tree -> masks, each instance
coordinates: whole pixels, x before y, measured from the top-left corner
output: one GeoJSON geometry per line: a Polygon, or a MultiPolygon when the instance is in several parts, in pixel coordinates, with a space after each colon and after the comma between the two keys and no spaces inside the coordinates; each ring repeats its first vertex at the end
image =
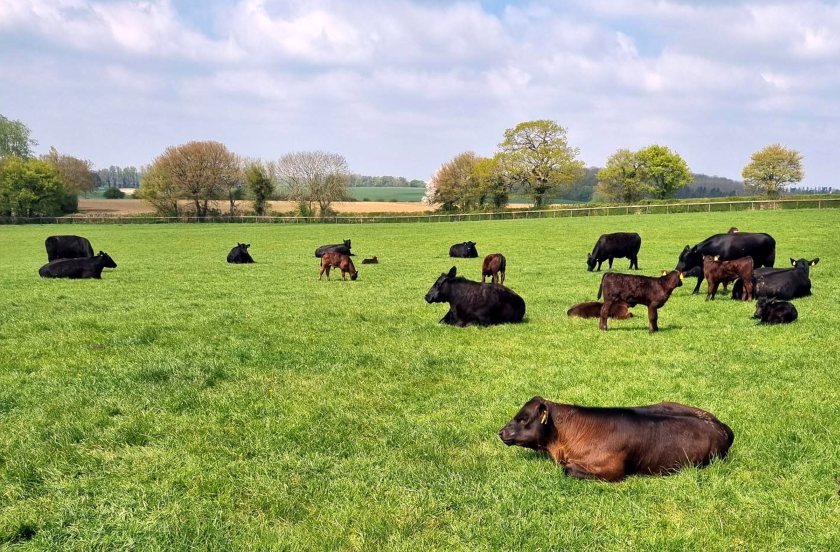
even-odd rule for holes
{"type": "Polygon", "coordinates": [[[510,176],[504,170],[504,166],[498,156],[491,158],[478,158],[473,168],[473,177],[478,188],[479,204],[482,205],[489,203],[495,208],[499,209],[504,207],[508,204],[511,187],[511,181],[510,176]]]}
{"type": "Polygon", "coordinates": [[[642,182],[647,185],[655,198],[662,199],[673,197],[677,191],[692,181],[692,175],[687,164],[680,155],[664,146],[656,145],[651,145],[636,152],[642,182]]]}
{"type": "Polygon", "coordinates": [[[148,170],[153,172],[152,178],[144,178],[142,182],[152,187],[147,191],[143,191],[141,185],[141,195],[152,203],[159,202],[169,211],[172,207],[172,199],[179,197],[192,200],[196,217],[205,218],[208,213],[210,201],[227,196],[231,203],[231,209],[235,208],[235,200],[231,200],[231,190],[241,181],[239,160],[222,143],[211,141],[194,141],[182,145],[167,148],[151,165],[148,170]]]}
{"type": "Polygon", "coordinates": [[[0,158],[8,156],[14,156],[26,159],[33,156],[32,148],[37,145],[37,141],[30,137],[30,129],[20,121],[11,120],[0,114],[0,158]]]}
{"type": "Polygon", "coordinates": [[[798,151],[786,148],[779,144],[772,144],[752,154],[750,161],[742,170],[742,176],[746,185],[754,189],[764,191],[771,197],[777,197],[787,185],[799,182],[804,178],[804,171],[802,165],[802,156],[798,151]]]}
{"type": "Polygon", "coordinates": [[[180,212],[178,200],[181,193],[177,183],[169,175],[164,164],[154,164],[144,169],[139,188],[134,197],[145,200],[151,203],[160,216],[179,216],[180,212]]]}
{"type": "Polygon", "coordinates": [[[25,159],[15,156],[10,156],[0,160],[0,215],[21,217],[42,216],[56,216],[73,210],[75,196],[69,197],[62,185],[57,172],[49,163],[36,159],[25,159]]]}
{"type": "Polygon", "coordinates": [[[642,163],[639,154],[628,149],[618,149],[607,161],[606,166],[597,173],[598,185],[597,191],[611,201],[634,202],[642,198],[647,194],[652,192],[651,186],[643,180],[642,163]]]}
{"type": "Polygon", "coordinates": [[[349,196],[348,188],[349,172],[345,158],[338,154],[319,151],[289,153],[281,157],[275,166],[276,177],[289,198],[298,203],[300,213],[305,216],[311,216],[314,212],[314,204],[318,204],[319,214],[323,217],[332,214],[331,203],[345,199],[349,196]]]}
{"type": "Polygon", "coordinates": [[[545,202],[548,193],[564,185],[569,185],[583,175],[584,163],[576,158],[579,154],[579,150],[568,145],[566,137],[566,129],[551,120],[536,120],[521,123],[511,129],[506,130],[503,142],[499,144],[500,151],[498,158],[505,172],[509,174],[514,183],[523,185],[532,196],[536,207],[542,206],[545,202]]]}
{"type": "Polygon", "coordinates": [[[62,155],[52,146],[49,152],[41,158],[55,168],[66,191],[70,193],[78,194],[90,192],[94,189],[95,183],[94,173],[91,170],[91,162],[67,155],[62,155]]]}
{"type": "Polygon", "coordinates": [[[465,152],[458,155],[450,161],[443,164],[433,176],[435,191],[433,198],[433,203],[441,204],[444,210],[468,210],[478,205],[480,198],[480,191],[475,175],[474,170],[479,158],[472,152],[465,152]]]}
{"type": "Polygon", "coordinates": [[[254,211],[256,215],[264,215],[266,211],[267,202],[274,191],[274,183],[271,178],[268,170],[260,161],[251,161],[246,164],[244,171],[244,177],[247,188],[254,200],[254,211]]]}

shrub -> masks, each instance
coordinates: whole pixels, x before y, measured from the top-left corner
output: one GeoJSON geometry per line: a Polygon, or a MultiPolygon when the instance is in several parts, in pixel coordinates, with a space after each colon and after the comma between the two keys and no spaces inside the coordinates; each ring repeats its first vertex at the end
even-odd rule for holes
{"type": "Polygon", "coordinates": [[[107,199],[122,199],[126,197],[126,195],[121,189],[114,187],[109,187],[103,192],[103,197],[107,199]]]}

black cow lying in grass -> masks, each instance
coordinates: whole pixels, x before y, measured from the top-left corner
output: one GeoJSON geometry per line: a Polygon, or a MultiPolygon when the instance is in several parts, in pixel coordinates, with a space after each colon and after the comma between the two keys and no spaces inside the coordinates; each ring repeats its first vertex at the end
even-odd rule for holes
{"type": "Polygon", "coordinates": [[[779,301],[775,299],[770,299],[763,297],[758,299],[756,311],[753,317],[759,319],[761,323],[772,324],[790,323],[795,321],[798,317],[798,311],[792,303],[784,301],[779,301]]]}
{"type": "Polygon", "coordinates": [[[607,331],[607,318],[614,307],[615,303],[624,303],[632,307],[641,304],[648,306],[649,332],[658,332],[658,311],[667,301],[675,288],[682,285],[683,275],[677,270],[669,272],[664,271],[659,278],[615,273],[606,273],[602,278],[597,297],[599,299],[603,296],[604,300],[600,315],[599,328],[607,331]]]}
{"type": "Polygon", "coordinates": [[[473,323],[484,326],[497,324],[522,322],[525,312],[525,302],[518,294],[499,284],[484,284],[467,280],[462,277],[456,277],[456,267],[452,267],[449,272],[440,276],[424,298],[429,303],[449,302],[450,310],[439,322],[463,327],[473,323]]]}
{"type": "MultiPolygon", "coordinates": [[[[784,300],[788,300],[811,295],[810,267],[818,263],[819,257],[809,261],[803,258],[796,260],[790,258],[792,268],[762,268],[755,270],[753,275],[754,289],[754,297],[770,297],[784,300]]],[[[739,280],[733,287],[732,299],[741,299],[744,294],[744,284],[739,280]]]]}
{"type": "Polygon", "coordinates": [[[100,251],[98,255],[92,257],[88,257],[71,259],[61,259],[55,260],[41,267],[39,271],[40,276],[46,278],[61,278],[82,279],[86,278],[101,279],[101,274],[104,268],[116,268],[117,264],[113,260],[108,254],[100,251]]]}
{"type": "Polygon", "coordinates": [[[476,242],[468,241],[459,244],[455,244],[450,247],[449,256],[455,258],[474,258],[478,257],[476,246],[476,242]]]}
{"type": "Polygon", "coordinates": [[[227,262],[234,264],[242,264],[255,263],[248,251],[250,244],[238,243],[229,253],[227,256],[227,262]]]}
{"type": "Polygon", "coordinates": [[[617,481],[631,475],[667,475],[687,466],[705,466],[715,458],[725,458],[734,440],[734,432],[709,412],[690,406],[669,402],[637,407],[589,407],[555,403],[537,396],[528,401],[498,435],[507,446],[515,445],[547,453],[554,462],[563,465],[566,475],[577,478],[617,481]]]}
{"type": "Polygon", "coordinates": [[[338,253],[350,256],[354,256],[351,252],[351,239],[346,239],[340,244],[335,244],[323,245],[319,247],[315,250],[315,257],[321,258],[326,252],[330,251],[334,251],[338,253]]]}
{"type": "Polygon", "coordinates": [[[588,271],[594,271],[597,263],[597,270],[600,271],[602,263],[606,260],[611,270],[614,258],[628,258],[630,261],[630,269],[638,269],[638,255],[641,245],[641,236],[637,233],[612,233],[601,235],[598,239],[592,251],[587,258],[587,263],[588,271]]]}
{"type": "Polygon", "coordinates": [[[72,235],[58,235],[48,237],[45,241],[45,245],[49,262],[58,259],[65,259],[89,257],[94,257],[93,249],[89,240],[83,237],[72,235]]]}

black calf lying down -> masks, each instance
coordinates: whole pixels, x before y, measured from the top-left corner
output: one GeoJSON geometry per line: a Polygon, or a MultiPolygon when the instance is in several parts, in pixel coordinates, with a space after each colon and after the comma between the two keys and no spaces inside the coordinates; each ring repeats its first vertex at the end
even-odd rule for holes
{"type": "Polygon", "coordinates": [[[775,299],[769,299],[765,297],[761,297],[758,301],[756,310],[753,318],[760,319],[761,323],[773,324],[788,323],[795,321],[798,317],[798,313],[795,307],[792,303],[784,301],[779,301],[775,299]]]}
{"type": "Polygon", "coordinates": [[[687,466],[705,466],[717,457],[724,459],[735,438],[732,430],[710,413],[694,407],[668,402],[639,407],[588,407],[555,403],[535,396],[523,406],[513,419],[498,434],[506,445],[516,445],[547,453],[555,463],[563,464],[566,475],[578,478],[618,481],[630,475],[667,475],[687,466]]]}
{"type": "Polygon", "coordinates": [[[233,264],[245,264],[254,263],[253,259],[250,255],[248,251],[250,244],[246,244],[238,243],[229,253],[227,257],[227,262],[233,264]]]}
{"type": "Polygon", "coordinates": [[[467,280],[461,277],[456,277],[456,267],[452,267],[449,272],[440,276],[424,298],[429,303],[449,302],[451,308],[439,322],[459,326],[464,326],[474,323],[482,326],[522,321],[525,313],[525,302],[521,297],[511,290],[499,284],[484,284],[467,280]]]}
{"type": "Polygon", "coordinates": [[[79,279],[88,278],[101,279],[101,274],[104,268],[116,268],[117,264],[113,260],[108,254],[101,251],[96,256],[70,259],[58,259],[46,264],[39,269],[39,276],[46,278],[64,278],[79,279]]]}

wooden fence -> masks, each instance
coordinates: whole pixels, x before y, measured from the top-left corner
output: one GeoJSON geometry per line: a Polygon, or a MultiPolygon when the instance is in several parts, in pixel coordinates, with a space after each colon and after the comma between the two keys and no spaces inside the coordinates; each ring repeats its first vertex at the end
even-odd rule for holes
{"type": "Polygon", "coordinates": [[[840,208],[840,198],[824,198],[820,199],[744,200],[737,201],[676,203],[672,204],[567,207],[538,210],[514,210],[498,212],[482,212],[455,214],[393,215],[307,217],[283,216],[256,216],[252,215],[207,217],[203,219],[188,216],[170,217],[119,215],[73,215],[58,217],[0,217],[0,224],[150,224],[173,223],[248,223],[303,224],[325,223],[336,224],[436,222],[450,222],[555,218],[565,217],[686,213],[723,212],[762,210],[840,208]]]}

